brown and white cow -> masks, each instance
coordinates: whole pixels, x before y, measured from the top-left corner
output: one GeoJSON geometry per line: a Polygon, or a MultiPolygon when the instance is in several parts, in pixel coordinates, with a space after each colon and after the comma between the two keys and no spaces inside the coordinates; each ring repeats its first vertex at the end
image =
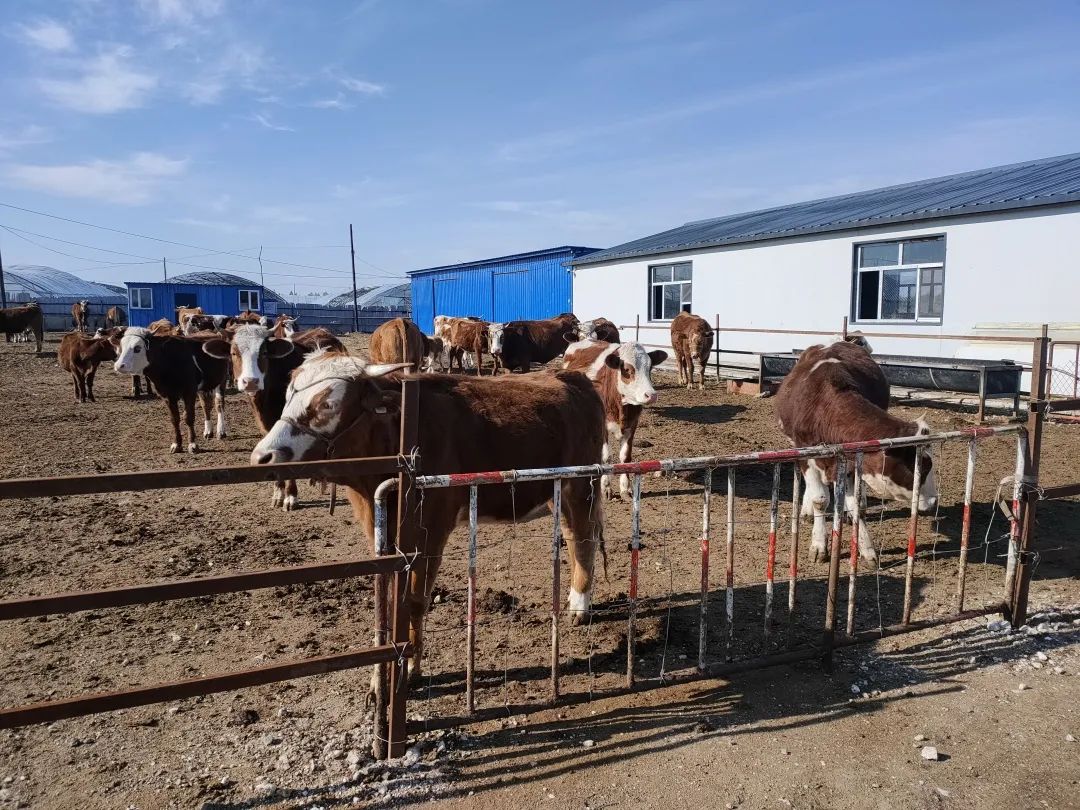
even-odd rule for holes
{"type": "Polygon", "coordinates": [[[491,324],[489,328],[491,339],[491,352],[497,364],[511,373],[516,370],[529,372],[533,363],[544,364],[562,355],[577,336],[580,326],[577,318],[571,313],[564,313],[550,319],[513,321],[502,324],[491,324]]]}
{"type": "Polygon", "coordinates": [[[125,310],[120,306],[112,306],[106,311],[105,328],[121,327],[127,325],[127,319],[125,310]]]}
{"type": "MultiPolygon", "coordinates": [[[[465,371],[464,359],[466,354],[471,354],[475,360],[477,375],[482,374],[483,358],[485,352],[489,350],[490,343],[489,324],[483,321],[467,318],[459,318],[450,320],[449,327],[449,341],[444,343],[448,346],[449,360],[449,370],[452,371],[456,358],[460,370],[465,371]]],[[[496,373],[493,367],[492,374],[496,373]]]]}
{"type": "Polygon", "coordinates": [[[246,309],[235,316],[235,321],[242,324],[246,324],[259,325],[261,320],[264,316],[249,309],[246,309]]]}
{"type": "Polygon", "coordinates": [[[714,331],[705,319],[690,313],[683,312],[678,314],[672,322],[670,328],[671,342],[678,367],[679,383],[687,385],[687,390],[692,390],[694,383],[694,366],[695,360],[700,366],[700,375],[699,390],[705,390],[705,371],[711,354],[714,336],[714,331]]]}
{"type": "Polygon", "coordinates": [[[186,335],[187,331],[187,320],[192,316],[205,314],[202,306],[188,307],[179,306],[175,308],[176,316],[176,323],[181,333],[186,335]]]}
{"type": "MultiPolygon", "coordinates": [[[[563,369],[583,372],[593,381],[604,405],[606,430],[603,459],[607,464],[611,457],[610,440],[613,435],[618,448],[618,462],[623,463],[631,461],[634,438],[643,407],[656,403],[657,393],[651,379],[652,368],[667,360],[667,353],[661,350],[647,351],[641,344],[630,342],[619,344],[585,340],[571,344],[565,352],[563,369]]],[[[629,477],[623,473],[620,477],[620,495],[624,498],[629,494],[629,477]]],[[[612,496],[609,476],[603,476],[601,483],[602,492],[608,497],[612,496]]]]}
{"type": "Polygon", "coordinates": [[[82,300],[73,304],[71,308],[72,321],[74,329],[79,332],[84,333],[88,331],[89,311],[89,304],[87,300],[82,300]]]}
{"type": "Polygon", "coordinates": [[[369,347],[369,356],[372,363],[381,364],[407,364],[415,371],[420,371],[426,352],[425,337],[419,328],[410,319],[396,318],[379,325],[371,336],[369,347]]]}
{"type": "Polygon", "coordinates": [[[444,343],[442,337],[422,335],[424,342],[424,351],[421,371],[432,372],[445,370],[443,360],[444,350],[444,343]]]}
{"type": "Polygon", "coordinates": [[[277,316],[271,328],[275,337],[282,338],[288,338],[292,337],[294,333],[298,332],[297,325],[298,319],[283,313],[277,316]]]}
{"type": "Polygon", "coordinates": [[[24,305],[4,308],[0,308],[0,330],[4,333],[6,342],[10,342],[13,336],[24,334],[28,329],[32,332],[35,339],[37,353],[41,354],[43,339],[43,314],[39,304],[34,302],[24,305]]]}
{"type": "Polygon", "coordinates": [[[175,334],[180,334],[179,330],[168,318],[163,318],[150,323],[147,328],[150,333],[161,336],[175,334]]]}
{"type": "Polygon", "coordinates": [[[610,343],[621,343],[620,334],[616,325],[611,320],[601,317],[581,322],[578,333],[581,340],[592,340],[610,343]]]}
{"type": "MultiPolygon", "coordinates": [[[[460,473],[506,469],[595,464],[600,460],[603,443],[603,406],[591,382],[581,373],[560,371],[526,376],[478,377],[458,375],[417,375],[420,401],[419,438],[425,474],[460,473]]],[[[316,352],[294,373],[282,417],[252,451],[252,464],[262,464],[325,459],[332,444],[336,458],[393,455],[399,451],[400,379],[395,366],[367,365],[355,358],[316,352]]],[[[419,672],[424,617],[448,536],[468,514],[469,488],[444,488],[425,491],[416,548],[400,548],[407,555],[420,552],[412,567],[408,595],[416,668],[419,672]]],[[[602,504],[594,478],[577,478],[562,481],[561,509],[571,566],[570,609],[575,625],[584,622],[590,609],[594,554],[603,544],[602,504]]],[[[506,522],[540,517],[551,509],[552,484],[545,481],[483,486],[478,502],[480,518],[506,522]]],[[[374,491],[385,476],[365,476],[344,473],[331,480],[344,485],[359,524],[370,540],[374,537],[374,491]]],[[[388,537],[394,543],[397,503],[392,498],[388,504],[388,537]]]]}
{"type": "Polygon", "coordinates": [[[61,368],[71,374],[72,378],[76,403],[94,402],[93,384],[100,363],[115,360],[117,355],[114,347],[106,336],[88,337],[79,332],[68,332],[61,340],[57,353],[58,363],[61,368]]]}
{"type": "Polygon", "coordinates": [[[201,400],[204,413],[204,438],[210,439],[213,406],[216,402],[217,418],[216,433],[219,440],[227,436],[224,403],[224,385],[228,369],[228,362],[203,352],[203,344],[218,335],[206,334],[192,337],[155,335],[145,328],[128,326],[119,338],[113,341],[118,356],[113,368],[119,373],[144,375],[165,402],[169,411],[174,438],[169,451],[178,453],[183,445],[180,427],[179,402],[183,399],[189,438],[189,453],[197,452],[194,423],[196,397],[201,400]]]}
{"type": "MultiPolygon", "coordinates": [[[[862,346],[842,340],[829,345],[816,345],[805,350],[783,382],[776,396],[776,411],[782,429],[796,447],[930,434],[930,427],[922,420],[912,422],[897,418],[888,413],[890,387],[879,366],[862,346]]],[[[868,490],[883,499],[911,502],[916,448],[906,447],[864,454],[862,479],[868,490]]],[[[825,512],[831,502],[829,484],[835,482],[836,468],[834,459],[818,459],[801,464],[806,483],[802,507],[803,516],[813,515],[814,524],[810,551],[815,561],[827,559],[825,512]]],[[[932,459],[927,449],[919,448],[921,482],[918,508],[924,512],[934,510],[938,500],[938,488],[932,459]]],[[[861,521],[857,531],[861,557],[872,561],[876,556],[865,521],[861,521]]],[[[849,473],[845,510],[852,514],[855,505],[852,493],[853,473],[849,473]]]]}
{"type": "MultiPolygon", "coordinates": [[[[276,336],[272,330],[258,325],[242,324],[233,331],[231,341],[223,338],[208,339],[203,345],[203,351],[212,356],[229,361],[238,390],[248,395],[254,416],[261,433],[265,435],[280,417],[285,403],[285,396],[291,374],[309,353],[319,350],[323,350],[345,354],[345,348],[338,339],[326,329],[317,328],[297,333],[290,339],[276,336]]],[[[298,491],[295,480],[273,483],[272,506],[291,511],[297,507],[298,491]]]]}

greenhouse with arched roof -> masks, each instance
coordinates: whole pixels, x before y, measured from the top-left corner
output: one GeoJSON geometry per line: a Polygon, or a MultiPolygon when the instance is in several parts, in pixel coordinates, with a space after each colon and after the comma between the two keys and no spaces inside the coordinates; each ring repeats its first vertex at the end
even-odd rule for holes
{"type": "Polygon", "coordinates": [[[86,300],[90,308],[90,325],[95,328],[104,324],[104,316],[109,307],[127,305],[126,294],[108,286],[82,279],[68,272],[47,266],[17,264],[4,267],[4,289],[7,305],[17,305],[34,301],[40,304],[43,312],[45,329],[49,331],[65,331],[72,328],[71,307],[77,302],[86,300]]]}

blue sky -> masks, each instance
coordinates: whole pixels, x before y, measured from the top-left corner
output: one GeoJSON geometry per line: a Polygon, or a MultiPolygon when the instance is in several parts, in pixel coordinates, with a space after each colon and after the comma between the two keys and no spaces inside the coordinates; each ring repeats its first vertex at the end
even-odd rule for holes
{"type": "Polygon", "coordinates": [[[1080,8],[1075,2],[1005,3],[518,2],[487,0],[361,0],[357,2],[268,2],[264,0],[6,0],[0,12],[0,202],[184,244],[153,242],[0,207],[0,243],[5,263],[47,263],[104,282],[158,278],[159,265],[106,265],[169,256],[176,274],[196,263],[254,275],[258,245],[267,259],[325,269],[266,263],[266,284],[284,292],[339,292],[348,286],[347,224],[355,224],[361,283],[371,284],[415,268],[563,244],[610,246],[691,220],[1021,160],[1080,150],[1080,8]]]}

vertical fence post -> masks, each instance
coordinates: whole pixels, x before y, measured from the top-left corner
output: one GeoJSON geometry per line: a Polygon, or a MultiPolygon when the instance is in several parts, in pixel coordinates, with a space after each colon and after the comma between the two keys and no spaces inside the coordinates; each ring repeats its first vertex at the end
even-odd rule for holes
{"type": "Polygon", "coordinates": [[[773,473],[770,503],[770,509],[766,574],[766,593],[764,615],[764,633],[766,637],[770,635],[771,629],[774,592],[774,577],[776,557],[778,513],[779,491],[781,466],[778,462],[773,468],[773,473]]]}
{"type": "MultiPolygon", "coordinates": [[[[423,536],[420,526],[420,498],[414,482],[419,462],[416,452],[419,440],[419,380],[407,377],[402,380],[402,402],[399,453],[403,456],[414,458],[414,464],[399,474],[397,548],[407,554],[416,554],[411,565],[427,568],[429,561],[424,553],[423,536]]],[[[396,758],[404,755],[406,744],[406,709],[407,705],[409,664],[407,656],[399,654],[397,661],[391,664],[388,751],[388,758],[396,758]]],[[[394,574],[394,592],[392,642],[400,651],[410,640],[411,607],[409,597],[411,572],[407,569],[394,574]]],[[[417,637],[414,642],[420,645],[421,639],[417,637]]],[[[421,597],[427,599],[426,591],[421,597]]]]}
{"type": "Polygon", "coordinates": [[[715,317],[714,349],[715,353],[715,368],[718,385],[720,384],[720,363],[721,359],[720,338],[720,320],[718,312],[715,317]]]}
{"type": "Polygon", "coordinates": [[[635,342],[640,344],[640,314],[635,315],[635,342]]]}
{"type": "Polygon", "coordinates": [[[843,318],[842,327],[842,331],[841,336],[843,340],[846,340],[848,336],[849,318],[846,314],[843,318]]]}
{"type": "Polygon", "coordinates": [[[788,609],[789,617],[789,624],[793,622],[796,602],[796,585],[798,570],[798,553],[800,522],[800,486],[801,482],[798,461],[793,464],[793,486],[789,567],[788,609]]]}
{"type": "Polygon", "coordinates": [[[640,516],[641,474],[635,474],[632,479],[632,525],[628,616],[626,685],[628,689],[633,687],[636,644],[635,634],[636,630],[636,618],[640,548],[640,516]]]}
{"type": "Polygon", "coordinates": [[[1078,397],[1078,383],[1080,383],[1080,341],[1077,341],[1075,348],[1073,379],[1073,398],[1078,397]]]}
{"type": "Polygon", "coordinates": [[[466,671],[466,693],[467,711],[471,716],[475,711],[475,660],[476,598],[476,577],[478,550],[478,485],[471,485],[469,493],[469,537],[467,593],[467,621],[466,640],[467,648],[466,671]]]}
{"type": "Polygon", "coordinates": [[[826,670],[831,672],[835,636],[839,574],[840,554],[847,472],[846,456],[836,456],[833,521],[830,550],[828,584],[827,588],[825,625],[823,635],[823,664],[826,670]]]}
{"type": "Polygon", "coordinates": [[[957,602],[957,613],[963,612],[964,607],[966,580],[966,571],[969,547],[971,523],[971,508],[978,443],[978,438],[973,436],[969,443],[965,483],[958,571],[957,602]]]}
{"type": "Polygon", "coordinates": [[[552,561],[551,626],[551,698],[553,703],[557,701],[559,694],[559,627],[561,580],[560,560],[561,548],[561,510],[562,480],[556,479],[553,483],[552,508],[553,522],[551,555],[552,561]]]}
{"type": "Polygon", "coordinates": [[[849,563],[848,598],[847,611],[846,632],[849,636],[854,635],[856,599],[856,584],[858,569],[858,562],[860,551],[860,526],[862,518],[862,484],[863,456],[862,450],[855,453],[852,492],[852,498],[854,505],[851,516],[852,530],[850,541],[849,563]]]}
{"type": "Polygon", "coordinates": [[[710,514],[711,496],[713,481],[713,469],[705,470],[704,483],[701,552],[701,566],[699,640],[698,661],[698,669],[704,672],[706,664],[707,630],[708,626],[709,573],[710,551],[710,514]]]}
{"type": "Polygon", "coordinates": [[[725,615],[727,630],[726,646],[729,659],[733,641],[734,631],[734,547],[735,525],[735,490],[734,486],[735,478],[734,467],[727,468],[726,530],[725,615]]]}
{"type": "Polygon", "coordinates": [[[1047,354],[1049,345],[1048,326],[1043,324],[1039,338],[1034,341],[1033,352],[1031,394],[1029,405],[1028,434],[1026,438],[1025,471],[1023,478],[1024,493],[1020,501],[1021,513],[1019,521],[1021,528],[1020,545],[1017,556],[1017,572],[1014,591],[1009,594],[1010,619],[1014,627],[1020,627],[1026,620],[1028,597],[1032,569],[1030,557],[1034,541],[1034,535],[1042,437],[1045,415],[1047,354]]]}
{"type": "Polygon", "coordinates": [[[912,498],[910,508],[906,565],[905,576],[902,624],[909,624],[911,619],[914,564],[916,549],[918,518],[918,509],[921,485],[921,448],[916,445],[913,477],[912,498]]]}

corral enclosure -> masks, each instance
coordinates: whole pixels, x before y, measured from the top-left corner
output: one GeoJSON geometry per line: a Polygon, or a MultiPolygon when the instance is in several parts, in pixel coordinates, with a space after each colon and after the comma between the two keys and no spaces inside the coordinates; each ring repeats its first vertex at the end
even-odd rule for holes
{"type": "MultiPolygon", "coordinates": [[[[350,766],[333,752],[363,749],[370,742],[365,673],[350,672],[0,734],[0,757],[28,777],[21,790],[34,806],[60,806],[77,791],[106,803],[160,804],[162,793],[182,805],[207,792],[242,800],[269,771],[294,782],[323,783],[347,778],[350,766]],[[284,764],[263,738],[276,727],[311,743],[303,760],[284,764]],[[181,762],[182,783],[165,785],[164,764],[172,781],[181,762]]],[[[344,506],[332,517],[316,488],[301,487],[302,509],[294,513],[270,512],[268,484],[3,502],[0,596],[9,598],[366,555],[368,548],[344,506]]],[[[349,581],[1,624],[0,637],[6,651],[0,684],[4,706],[219,672],[368,645],[374,610],[369,581],[349,581]]],[[[69,381],[50,356],[36,357],[25,346],[0,346],[0,370],[5,417],[0,427],[0,470],[5,478],[245,463],[259,433],[241,395],[228,397],[229,439],[208,441],[197,457],[167,454],[167,419],[160,401],[126,399],[128,381],[103,368],[97,382],[97,405],[72,405],[69,381]]],[[[547,700],[551,532],[550,518],[509,526],[481,526],[479,560],[478,707],[537,705],[547,700]]],[[[645,682],[695,663],[698,646],[701,478],[645,478],[642,512],[638,672],[645,682]]],[[[820,633],[826,566],[808,562],[809,523],[803,522],[798,618],[788,627],[783,577],[778,577],[777,624],[768,640],[761,634],[771,468],[762,467],[736,473],[735,641],[729,651],[723,621],[723,565],[715,550],[710,587],[710,660],[774,651],[820,633]]],[[[770,401],[686,391],[659,374],[660,403],[643,414],[636,458],[662,458],[743,452],[784,447],[770,401]]],[[[625,669],[630,507],[618,502],[606,506],[608,577],[598,576],[595,617],[586,627],[563,630],[563,693],[599,693],[621,685],[625,669]]],[[[466,531],[454,533],[432,599],[424,674],[409,702],[417,723],[463,713],[466,531]]],[[[936,458],[942,499],[936,519],[921,521],[914,618],[930,618],[953,610],[966,444],[945,445],[936,458]]],[[[1016,464],[1013,438],[985,439],[978,462],[967,599],[970,607],[1002,599],[1006,523],[991,505],[1000,481],[1016,464]]],[[[881,568],[862,567],[857,629],[899,621],[908,512],[902,505],[874,515],[870,526],[881,551],[881,568]]],[[[1034,604],[1075,600],[1077,503],[1062,500],[1039,508],[1042,555],[1032,598],[1034,604]]],[[[1075,427],[1050,424],[1044,438],[1042,478],[1048,484],[1071,479],[1080,442],[1075,427]]],[[[925,415],[937,431],[969,426],[972,415],[943,409],[925,415]]],[[[722,545],[723,476],[715,476],[713,549],[722,545]]],[[[790,522],[790,467],[784,466],[780,528],[790,522]]],[[[362,351],[364,339],[350,338],[350,349],[362,351]]],[[[924,412],[896,408],[911,419],[924,412]]]]}

